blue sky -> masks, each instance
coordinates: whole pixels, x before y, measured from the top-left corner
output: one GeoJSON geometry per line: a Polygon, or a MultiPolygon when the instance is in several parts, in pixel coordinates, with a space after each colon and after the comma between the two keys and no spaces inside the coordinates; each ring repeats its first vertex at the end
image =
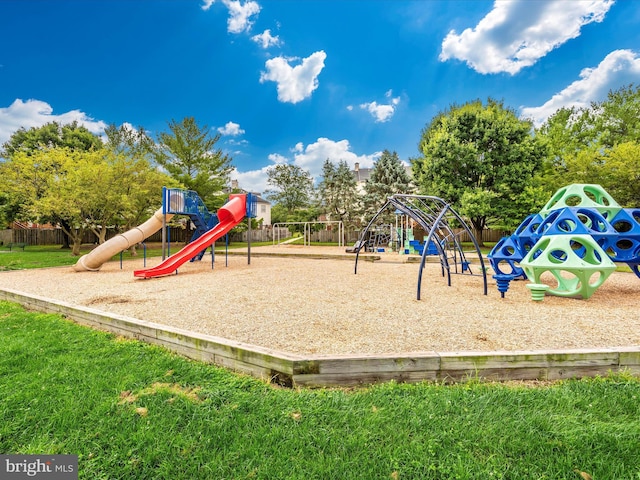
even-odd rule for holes
{"type": "Polygon", "coordinates": [[[326,158],[370,168],[384,149],[396,151],[404,162],[417,155],[421,131],[435,115],[452,105],[492,97],[539,124],[561,106],[583,106],[605,98],[608,91],[631,83],[640,84],[640,0],[473,0],[459,1],[423,0],[1,0],[0,13],[0,142],[5,142],[15,130],[57,121],[65,123],[76,120],[99,135],[107,124],[142,126],[153,135],[167,130],[167,121],[192,116],[221,136],[218,146],[233,157],[234,175],[244,189],[262,192],[267,188],[265,169],[279,162],[295,163],[317,177],[326,158]]]}

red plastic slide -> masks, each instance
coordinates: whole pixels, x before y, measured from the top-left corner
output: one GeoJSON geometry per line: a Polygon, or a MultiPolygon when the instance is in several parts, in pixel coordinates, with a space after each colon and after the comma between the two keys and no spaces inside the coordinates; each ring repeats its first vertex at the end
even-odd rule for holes
{"type": "Polygon", "coordinates": [[[175,272],[180,266],[194,257],[201,251],[209,247],[219,238],[225,235],[245,217],[246,211],[246,195],[242,194],[231,195],[229,201],[217,211],[219,223],[210,230],[195,240],[173,255],[170,256],[157,266],[146,269],[138,270],[134,271],[134,277],[147,278],[169,275],[175,272]]]}

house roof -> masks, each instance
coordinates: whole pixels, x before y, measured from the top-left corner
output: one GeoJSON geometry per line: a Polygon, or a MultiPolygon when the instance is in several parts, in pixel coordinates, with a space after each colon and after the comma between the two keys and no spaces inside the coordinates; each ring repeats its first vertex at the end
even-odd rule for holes
{"type": "Polygon", "coordinates": [[[252,193],[252,195],[256,198],[256,202],[259,203],[271,204],[270,203],[270,202],[263,198],[259,195],[255,193],[252,193]]]}

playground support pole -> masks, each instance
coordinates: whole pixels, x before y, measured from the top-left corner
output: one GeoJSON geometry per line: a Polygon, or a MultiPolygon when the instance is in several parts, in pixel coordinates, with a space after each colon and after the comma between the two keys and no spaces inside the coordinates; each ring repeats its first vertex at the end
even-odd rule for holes
{"type": "Polygon", "coordinates": [[[163,185],[162,192],[162,196],[163,194],[162,201],[163,214],[162,227],[162,261],[164,261],[166,257],[165,256],[166,245],[167,239],[167,224],[166,220],[167,206],[166,208],[167,190],[163,185]]]}
{"type": "Polygon", "coordinates": [[[171,256],[170,244],[171,242],[171,234],[170,229],[168,226],[166,230],[167,232],[167,256],[171,256]]]}
{"type": "MultiPolygon", "coordinates": [[[[445,215],[450,208],[449,204],[445,204],[445,207],[441,211],[431,227],[427,237],[425,240],[425,247],[421,258],[417,286],[417,300],[420,300],[422,276],[426,259],[426,254],[427,248],[434,235],[434,231],[445,215]]],[[[441,266],[446,269],[448,280],[448,286],[451,286],[450,268],[445,254],[443,250],[441,256],[441,266]]],[[[441,251],[442,247],[440,247],[441,251]]]]}
{"type": "MultiPolygon", "coordinates": [[[[365,228],[361,233],[358,242],[359,245],[362,245],[367,233],[376,220],[382,213],[391,203],[390,198],[388,198],[383,207],[382,206],[369,222],[365,228]]],[[[360,250],[363,248],[358,248],[356,251],[356,255],[354,269],[354,274],[357,274],[357,269],[359,257],[360,250]]]]}
{"type": "Polygon", "coordinates": [[[165,258],[166,242],[166,228],[167,228],[165,219],[163,219],[162,232],[162,260],[164,261],[166,257],[165,258]]]}

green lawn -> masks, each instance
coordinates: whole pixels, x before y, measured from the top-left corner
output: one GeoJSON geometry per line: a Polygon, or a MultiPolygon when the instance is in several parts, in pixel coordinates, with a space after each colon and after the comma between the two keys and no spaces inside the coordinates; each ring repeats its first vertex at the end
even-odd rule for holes
{"type": "MultiPolygon", "coordinates": [[[[640,480],[640,379],[623,374],[602,378],[544,384],[492,384],[473,381],[452,386],[437,384],[402,385],[391,383],[360,389],[286,390],[203,363],[190,361],[159,348],[78,326],[58,316],[28,312],[14,304],[0,301],[0,453],[79,454],[80,478],[87,479],[343,479],[625,479],[640,480]]],[[[78,258],[55,246],[35,247],[0,254],[0,270],[74,264],[78,258]]],[[[159,247],[147,251],[147,255],[160,255],[159,247]]]]}
{"type": "Polygon", "coordinates": [[[640,380],[625,375],[544,385],[467,383],[450,386],[435,384],[402,385],[391,383],[360,389],[286,390],[209,365],[187,360],[159,348],[81,327],[56,315],[28,312],[14,304],[0,301],[0,450],[4,453],[78,454],[80,478],[87,479],[330,479],[579,479],[584,471],[596,479],[640,479],[640,380]]]}
{"type": "MultiPolygon", "coordinates": [[[[42,246],[27,246],[24,251],[20,249],[14,249],[10,251],[5,247],[0,247],[0,271],[52,267],[69,265],[73,265],[77,262],[79,257],[72,255],[70,249],[63,249],[58,245],[46,245],[42,246]]],[[[162,249],[160,244],[154,243],[148,246],[146,253],[147,258],[162,255],[162,249]]],[[[176,253],[180,248],[184,247],[184,243],[171,243],[171,253],[176,253]]],[[[228,249],[246,248],[247,243],[231,243],[228,249]]],[[[91,245],[84,245],[81,251],[81,255],[88,253],[95,246],[91,245]]],[[[224,243],[216,243],[216,252],[224,252],[225,248],[224,243]]],[[[136,250],[137,258],[142,258],[145,253],[144,248],[140,247],[136,250]]],[[[123,260],[127,260],[133,258],[128,250],[122,253],[123,260]]],[[[253,243],[252,246],[271,245],[271,242],[266,243],[253,243]]],[[[119,261],[120,254],[113,256],[111,261],[119,261]]]]}

